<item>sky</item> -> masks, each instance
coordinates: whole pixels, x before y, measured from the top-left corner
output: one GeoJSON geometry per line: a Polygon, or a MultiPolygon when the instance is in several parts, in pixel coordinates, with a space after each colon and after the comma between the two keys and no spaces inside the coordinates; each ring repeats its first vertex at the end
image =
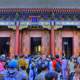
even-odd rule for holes
{"type": "Polygon", "coordinates": [[[80,8],[80,0],[0,0],[0,8],[80,8]]]}

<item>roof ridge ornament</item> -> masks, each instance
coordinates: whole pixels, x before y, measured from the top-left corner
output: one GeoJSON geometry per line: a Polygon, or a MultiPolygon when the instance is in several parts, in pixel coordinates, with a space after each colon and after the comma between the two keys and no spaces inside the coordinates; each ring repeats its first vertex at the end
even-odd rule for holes
{"type": "Polygon", "coordinates": [[[19,12],[16,12],[15,18],[17,19],[15,20],[19,20],[19,12]]]}
{"type": "Polygon", "coordinates": [[[16,18],[15,24],[16,26],[20,26],[19,14],[19,12],[16,12],[15,18],[16,18]]]}

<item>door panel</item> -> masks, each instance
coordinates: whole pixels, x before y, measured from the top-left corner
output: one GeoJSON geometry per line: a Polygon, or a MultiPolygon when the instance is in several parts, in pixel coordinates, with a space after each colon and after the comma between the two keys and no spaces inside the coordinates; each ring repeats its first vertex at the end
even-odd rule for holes
{"type": "Polygon", "coordinates": [[[31,54],[37,54],[41,53],[41,37],[31,37],[31,54]]]}
{"type": "Polygon", "coordinates": [[[66,58],[70,58],[72,56],[73,52],[73,38],[71,37],[66,37],[62,38],[62,47],[64,54],[66,58]]]}
{"type": "Polygon", "coordinates": [[[10,46],[9,44],[10,42],[10,38],[8,37],[0,37],[0,55],[5,54],[5,55],[9,55],[8,52],[9,54],[9,50],[10,46]]]}

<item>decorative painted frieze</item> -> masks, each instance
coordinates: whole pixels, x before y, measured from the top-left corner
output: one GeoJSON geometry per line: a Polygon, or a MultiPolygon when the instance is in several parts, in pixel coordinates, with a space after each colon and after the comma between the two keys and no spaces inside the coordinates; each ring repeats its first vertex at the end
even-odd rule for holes
{"type": "Polygon", "coordinates": [[[80,21],[55,21],[55,25],[59,26],[63,25],[61,26],[67,26],[65,25],[70,26],[79,26],[80,25],[80,21]]]}
{"type": "Polygon", "coordinates": [[[52,29],[50,28],[52,27],[56,28],[54,29],[63,28],[61,27],[66,25],[67,26],[79,26],[76,28],[80,28],[79,25],[80,27],[80,20],[79,22],[80,18],[80,13],[79,12],[75,12],[75,14],[73,11],[69,12],[64,12],[66,11],[61,10],[58,12],[55,11],[55,8],[53,12],[51,11],[39,11],[41,10],[37,11],[29,11],[31,10],[26,11],[22,10],[23,11],[15,11],[17,10],[14,11],[0,12],[0,26],[8,26],[10,28],[14,28],[14,30],[17,25],[16,22],[18,21],[20,23],[19,26],[20,29],[27,28],[30,26],[33,26],[35,28],[34,26],[42,26],[42,28],[52,29]],[[57,27],[54,27],[55,26],[57,27]]]}

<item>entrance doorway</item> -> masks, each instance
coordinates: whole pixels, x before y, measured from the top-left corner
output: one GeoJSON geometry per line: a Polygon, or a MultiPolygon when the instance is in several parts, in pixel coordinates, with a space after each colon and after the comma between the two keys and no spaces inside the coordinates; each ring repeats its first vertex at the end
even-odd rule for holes
{"type": "Polygon", "coordinates": [[[73,38],[71,37],[65,37],[63,38],[62,39],[62,47],[65,57],[68,59],[72,56],[73,52],[73,38]]]}
{"type": "Polygon", "coordinates": [[[31,37],[31,54],[36,55],[36,54],[40,54],[41,52],[41,37],[31,37]]]}
{"type": "Polygon", "coordinates": [[[8,37],[0,37],[0,55],[5,54],[6,56],[10,55],[7,53],[9,53],[9,49],[10,47],[9,42],[10,44],[10,38],[8,37]]]}

